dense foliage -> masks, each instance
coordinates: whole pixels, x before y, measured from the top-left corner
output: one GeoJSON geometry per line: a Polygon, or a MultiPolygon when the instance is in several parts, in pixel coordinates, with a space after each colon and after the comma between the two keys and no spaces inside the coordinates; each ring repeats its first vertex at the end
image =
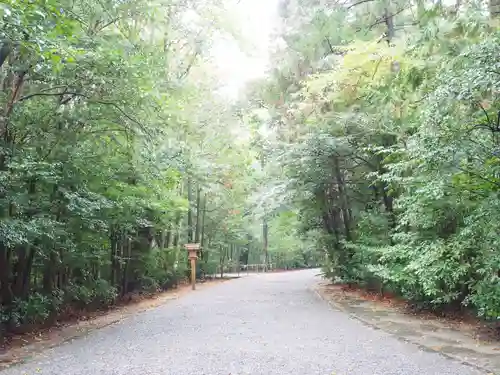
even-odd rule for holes
{"type": "Polygon", "coordinates": [[[218,93],[209,52],[214,35],[224,35],[233,31],[224,19],[219,2],[182,0],[134,1],[69,1],[62,0],[6,1],[0,3],[0,304],[1,332],[47,322],[73,309],[92,308],[110,304],[130,292],[171,287],[186,275],[187,263],[183,244],[194,241],[202,243],[203,252],[198,273],[200,277],[230,265],[235,266],[263,253],[262,240],[253,237],[245,212],[246,196],[253,183],[252,153],[239,146],[237,133],[243,123],[218,93]]]}
{"type": "Polygon", "coordinates": [[[298,232],[315,239],[315,247],[326,255],[325,274],[335,280],[394,292],[421,305],[437,308],[447,306],[474,308],[480,316],[500,318],[499,186],[500,182],[499,128],[498,124],[500,72],[500,35],[496,18],[498,4],[492,0],[488,9],[471,2],[446,5],[440,2],[410,1],[358,1],[326,4],[315,0],[302,0],[297,2],[281,1],[280,43],[273,56],[273,72],[269,77],[253,84],[248,95],[251,99],[249,112],[261,122],[260,132],[268,136],[270,153],[267,158],[267,201],[296,213],[298,232]]]}
{"type": "Polygon", "coordinates": [[[473,307],[481,317],[500,317],[500,253],[497,247],[500,178],[499,129],[500,37],[496,15],[500,5],[493,0],[488,6],[460,1],[453,5],[415,1],[360,1],[325,5],[319,0],[280,1],[280,29],[269,75],[247,86],[246,96],[236,103],[220,93],[211,52],[212,42],[221,36],[234,38],[238,33],[221,1],[178,0],[128,1],[4,0],[0,5],[0,316],[2,331],[48,322],[70,310],[109,305],[131,292],[170,288],[188,273],[184,243],[199,242],[203,249],[197,275],[201,277],[254,264],[283,268],[315,266],[324,258],[326,275],[335,280],[394,292],[423,306],[473,307]]]}

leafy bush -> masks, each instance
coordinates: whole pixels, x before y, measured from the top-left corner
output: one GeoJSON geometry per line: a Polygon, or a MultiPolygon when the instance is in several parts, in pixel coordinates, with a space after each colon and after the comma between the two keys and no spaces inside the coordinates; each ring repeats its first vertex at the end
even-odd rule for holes
{"type": "Polygon", "coordinates": [[[1,310],[0,315],[1,322],[9,326],[19,326],[27,324],[39,324],[44,323],[47,319],[55,314],[57,314],[63,302],[62,295],[61,293],[56,293],[51,296],[47,296],[39,293],[34,293],[24,300],[16,300],[13,305],[13,308],[9,311],[1,310]]]}

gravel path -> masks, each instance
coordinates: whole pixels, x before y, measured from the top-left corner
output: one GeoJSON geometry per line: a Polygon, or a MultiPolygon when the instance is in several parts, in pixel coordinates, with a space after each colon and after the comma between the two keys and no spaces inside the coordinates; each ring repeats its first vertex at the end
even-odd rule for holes
{"type": "Polygon", "coordinates": [[[401,342],[389,335],[372,329],[338,311],[334,311],[308,288],[316,282],[315,270],[253,275],[200,290],[156,308],[46,352],[29,363],[6,370],[0,375],[112,375],[244,375],[390,375],[394,374],[415,375],[469,375],[481,373],[434,353],[424,352],[412,345],[401,342]]]}

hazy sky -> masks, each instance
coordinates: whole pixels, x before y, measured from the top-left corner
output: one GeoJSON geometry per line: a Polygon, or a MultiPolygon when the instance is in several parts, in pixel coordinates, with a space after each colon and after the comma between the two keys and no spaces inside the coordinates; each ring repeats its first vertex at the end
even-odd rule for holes
{"type": "Polygon", "coordinates": [[[239,30],[244,39],[243,47],[239,48],[237,42],[225,40],[216,43],[212,52],[218,68],[221,79],[225,84],[224,93],[233,96],[250,80],[263,75],[268,67],[268,56],[271,32],[278,22],[277,7],[279,0],[228,0],[233,6],[227,10],[231,15],[231,20],[239,30]]]}

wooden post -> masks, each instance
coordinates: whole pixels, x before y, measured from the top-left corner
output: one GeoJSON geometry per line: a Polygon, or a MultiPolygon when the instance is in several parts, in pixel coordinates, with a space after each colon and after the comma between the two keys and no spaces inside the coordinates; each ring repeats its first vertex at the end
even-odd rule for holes
{"type": "Polygon", "coordinates": [[[191,258],[191,282],[192,290],[195,290],[196,278],[196,260],[195,258],[191,258]]]}
{"type": "Polygon", "coordinates": [[[200,244],[198,243],[189,243],[191,244],[186,244],[185,247],[187,249],[188,253],[188,257],[190,261],[191,267],[191,282],[192,290],[195,290],[196,286],[196,261],[198,257],[198,252],[200,249],[200,244]]]}

